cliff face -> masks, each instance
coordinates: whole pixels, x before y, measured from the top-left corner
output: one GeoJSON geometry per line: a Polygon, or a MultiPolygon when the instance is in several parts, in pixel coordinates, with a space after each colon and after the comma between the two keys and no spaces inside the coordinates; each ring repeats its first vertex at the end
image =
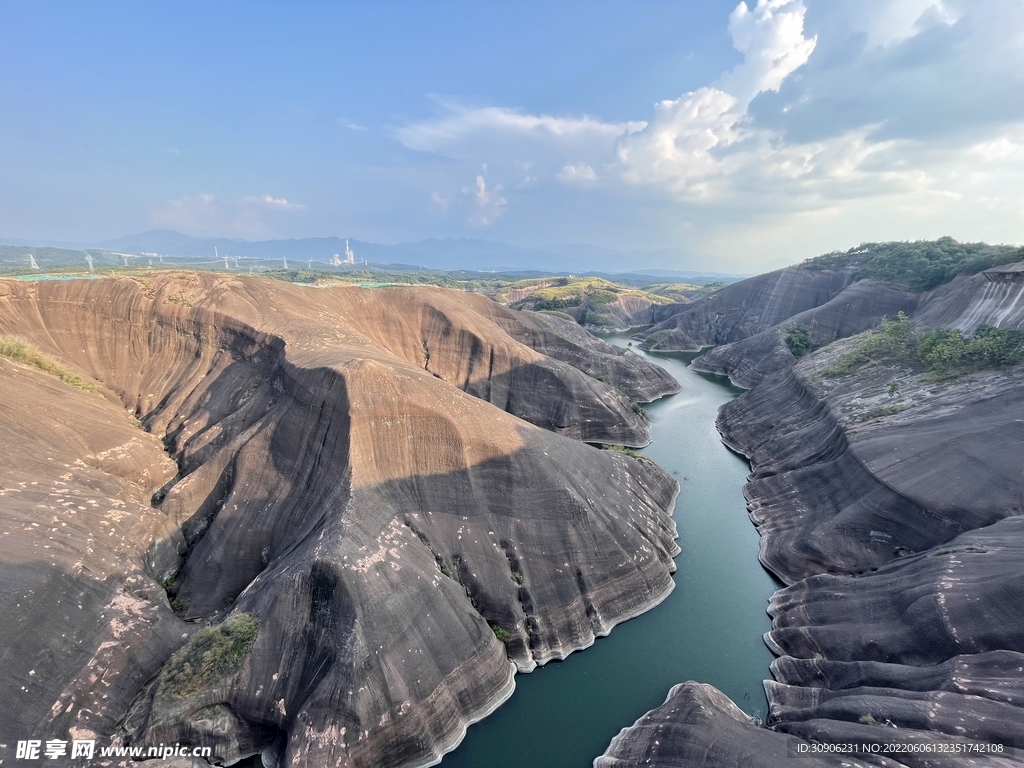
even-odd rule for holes
{"type": "Polygon", "coordinates": [[[970,335],[978,325],[986,324],[994,327],[1024,329],[1024,261],[989,270],[973,276],[961,276],[927,294],[922,303],[922,310],[915,318],[915,322],[923,327],[944,327],[957,328],[970,335]]]}
{"type": "Polygon", "coordinates": [[[594,378],[610,384],[640,402],[649,402],[680,390],[679,384],[662,368],[649,365],[633,352],[605,343],[571,321],[552,314],[528,312],[516,313],[503,310],[493,318],[507,333],[518,341],[548,357],[564,362],[594,378]]]}
{"type": "Polygon", "coordinates": [[[310,289],[253,279],[181,274],[159,278],[0,284],[0,334],[24,338],[98,387],[99,394],[74,389],[40,372],[0,360],[4,425],[14,437],[4,473],[3,600],[3,693],[19,705],[1,726],[5,743],[24,734],[94,734],[140,745],[176,742],[213,745],[220,760],[261,753],[270,764],[418,765],[431,762],[512,692],[514,673],[585,647],[613,625],[656,604],[671,590],[675,531],[670,512],[677,485],[652,463],[597,450],[575,439],[642,444],[647,425],[621,392],[580,369],[603,368],[633,396],[656,397],[679,386],[640,361],[496,307],[486,299],[432,289],[310,289]],[[176,617],[159,582],[168,583],[176,617]]]}
{"type": "MultiPolygon", "coordinates": [[[[758,728],[719,703],[693,707],[702,694],[694,683],[678,688],[665,704],[622,733],[596,765],[614,766],[624,755],[643,754],[670,732],[684,731],[686,744],[661,752],[651,765],[700,766],[778,765],[770,756],[784,753],[786,733],[808,739],[949,744],[969,738],[1015,746],[1016,756],[980,759],[977,765],[1024,763],[1024,630],[1018,604],[1024,589],[1024,366],[979,372],[940,382],[901,364],[874,365],[837,377],[824,370],[859,341],[844,340],[773,369],[774,346],[760,337],[718,350],[720,372],[751,377],[753,389],[720,409],[718,427],[726,443],[750,457],[753,470],[745,490],[750,516],[761,532],[761,561],[790,586],[775,594],[768,608],[774,624],[765,641],[778,656],[766,687],[770,707],[767,728],[758,728]],[[729,749],[720,749],[718,733],[732,733],[729,749]]],[[[1017,270],[1002,268],[951,283],[923,296],[913,322],[924,329],[938,325],[971,329],[982,323],[1017,328],[1017,270]]],[[[976,764],[971,759],[905,754],[870,764],[919,766],[976,764]]],[[[903,299],[890,292],[893,307],[903,299]]]]}
{"type": "Polygon", "coordinates": [[[641,338],[652,340],[651,349],[655,351],[696,351],[706,346],[726,344],[747,338],[772,327],[800,313],[827,303],[853,282],[853,270],[819,270],[795,266],[751,278],[725,287],[705,298],[688,305],[677,306],[672,313],[641,334],[641,338]]]}
{"type": "Polygon", "coordinates": [[[862,332],[876,325],[884,317],[894,318],[899,312],[912,313],[919,303],[919,296],[901,287],[870,280],[862,280],[848,286],[823,304],[788,317],[776,325],[735,342],[715,347],[693,362],[694,370],[727,376],[740,387],[751,388],[768,375],[792,366],[796,360],[785,342],[786,330],[795,325],[807,330],[809,342],[816,347],[862,332]]]}
{"type": "Polygon", "coordinates": [[[676,303],[669,304],[656,302],[644,296],[625,294],[620,294],[611,302],[595,307],[587,297],[579,307],[571,307],[564,310],[581,325],[593,331],[606,333],[626,331],[630,329],[655,324],[688,304],[676,303]]]}

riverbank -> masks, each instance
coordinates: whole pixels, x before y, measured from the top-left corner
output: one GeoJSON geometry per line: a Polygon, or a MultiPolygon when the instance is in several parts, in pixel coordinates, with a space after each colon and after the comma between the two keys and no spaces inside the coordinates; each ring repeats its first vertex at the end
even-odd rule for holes
{"type": "MultiPolygon", "coordinates": [[[[748,517],[742,491],[750,467],[724,445],[714,425],[719,407],[741,392],[723,378],[703,375],[686,368],[692,355],[648,355],[634,346],[637,355],[663,366],[683,385],[683,391],[643,407],[651,419],[653,443],[641,452],[656,461],[681,484],[674,514],[682,553],[677,557],[676,589],[659,607],[618,627],[585,651],[517,678],[517,690],[509,701],[485,720],[470,727],[465,741],[442,761],[443,768],[516,768],[527,765],[549,768],[588,768],[623,726],[664,701],[666,691],[681,680],[694,679],[717,686],[752,716],[763,718],[768,710],[762,685],[773,657],[763,643],[762,634],[770,629],[766,601],[779,585],[758,563],[758,536],[748,517]]],[[[623,348],[630,340],[625,334],[606,338],[623,348]]]]}

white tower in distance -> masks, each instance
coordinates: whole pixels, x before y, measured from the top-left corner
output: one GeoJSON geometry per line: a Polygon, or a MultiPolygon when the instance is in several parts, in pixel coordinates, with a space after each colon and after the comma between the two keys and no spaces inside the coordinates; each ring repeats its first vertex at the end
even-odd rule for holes
{"type": "Polygon", "coordinates": [[[344,263],[349,264],[354,264],[354,253],[349,246],[349,242],[346,238],[345,259],[344,263]]]}

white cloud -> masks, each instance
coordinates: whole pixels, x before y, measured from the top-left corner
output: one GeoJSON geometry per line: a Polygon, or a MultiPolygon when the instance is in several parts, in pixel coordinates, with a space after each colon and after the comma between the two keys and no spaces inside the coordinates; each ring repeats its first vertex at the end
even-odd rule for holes
{"type": "Polygon", "coordinates": [[[482,226],[486,226],[492,223],[504,213],[507,200],[500,194],[503,186],[497,185],[488,190],[484,176],[478,174],[475,179],[475,187],[463,187],[462,194],[471,194],[475,200],[476,210],[470,215],[470,223],[482,226]]]}
{"type": "MultiPolygon", "coordinates": [[[[722,190],[714,188],[714,182],[736,170],[736,158],[728,158],[714,152],[754,137],[765,143],[747,124],[747,108],[755,96],[766,91],[777,91],[787,77],[808,61],[817,40],[804,38],[803,31],[805,10],[800,0],[759,0],[753,11],[742,1],[730,15],[729,28],[735,48],[744,54],[744,61],[720,78],[716,87],[705,87],[672,100],[665,100],[655,105],[655,118],[642,130],[618,139],[617,152],[624,180],[634,184],[660,184],[689,200],[719,196],[722,190]]],[[[757,153],[746,157],[760,159],[757,153]]]]}
{"type": "Polygon", "coordinates": [[[847,32],[866,32],[868,49],[889,47],[915,36],[935,24],[952,24],[960,17],[960,13],[942,0],[841,0],[837,2],[833,1],[834,5],[830,9],[832,22],[847,32]]]}
{"type": "Polygon", "coordinates": [[[685,234],[688,243],[724,258],[764,246],[773,257],[789,246],[809,248],[800,257],[867,239],[941,236],[1010,241],[1024,240],[1024,109],[1006,96],[1021,82],[1024,63],[1024,4],[1000,6],[957,0],[750,0],[738,4],[728,19],[728,31],[742,61],[699,89],[655,104],[649,120],[607,121],[595,116],[569,117],[498,107],[471,108],[444,101],[441,116],[407,125],[394,134],[407,147],[454,160],[439,167],[460,179],[484,165],[488,168],[463,195],[449,195],[460,218],[472,202],[474,223],[491,223],[513,204],[517,213],[528,208],[522,189],[528,182],[534,207],[547,194],[543,216],[568,195],[589,195],[596,209],[621,211],[623,227],[637,233],[659,217],[663,243],[678,242],[680,220],[701,222],[685,234]]]}
{"type": "Polygon", "coordinates": [[[241,199],[247,203],[254,203],[276,209],[283,210],[304,210],[306,206],[291,202],[282,197],[275,197],[268,194],[258,196],[247,196],[241,199]]]}
{"type": "Polygon", "coordinates": [[[446,113],[438,118],[418,122],[399,128],[394,136],[408,148],[459,159],[476,158],[480,148],[492,148],[500,143],[507,151],[512,147],[526,149],[519,156],[519,162],[535,162],[521,159],[530,155],[530,149],[557,146],[569,147],[588,146],[596,148],[607,145],[620,134],[640,130],[646,124],[642,122],[610,123],[589,116],[577,117],[558,117],[547,115],[530,115],[517,110],[501,107],[468,107],[449,101],[439,101],[446,113]]]}
{"type": "Polygon", "coordinates": [[[431,193],[430,199],[432,206],[442,211],[446,210],[450,200],[441,196],[436,190],[431,193]]]}
{"type": "Polygon", "coordinates": [[[807,39],[803,35],[805,10],[801,0],[759,0],[753,10],[741,1],[729,17],[729,30],[735,49],[744,54],[744,61],[719,80],[719,88],[736,97],[740,109],[744,109],[757,94],[767,91],[778,91],[784,80],[807,62],[816,45],[816,38],[807,39]]]}
{"type": "Polygon", "coordinates": [[[151,209],[149,216],[151,222],[159,226],[199,235],[233,235],[247,237],[266,236],[274,233],[265,217],[276,212],[305,210],[305,206],[271,195],[247,195],[239,198],[221,199],[210,193],[199,193],[165,201],[151,209]]]}
{"type": "Polygon", "coordinates": [[[565,165],[557,175],[558,180],[568,183],[592,182],[598,179],[597,173],[590,165],[584,162],[578,163],[569,163],[565,165]]]}

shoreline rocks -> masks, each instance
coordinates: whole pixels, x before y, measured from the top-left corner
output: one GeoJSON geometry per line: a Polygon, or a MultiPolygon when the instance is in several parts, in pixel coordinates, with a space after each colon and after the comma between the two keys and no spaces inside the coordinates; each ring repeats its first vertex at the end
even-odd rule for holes
{"type": "MultiPolygon", "coordinates": [[[[770,712],[764,728],[743,720],[694,683],[676,687],[667,702],[618,735],[594,766],[612,768],[640,755],[654,767],[778,765],[788,735],[808,740],[955,744],[973,740],[1003,744],[1017,751],[996,757],[947,756],[926,753],[827,759],[828,765],[951,766],[1024,765],[1024,628],[1019,609],[1024,579],[1024,366],[976,372],[951,381],[938,381],[899,363],[869,366],[843,376],[827,376],[826,367],[859,342],[840,340],[797,361],[785,348],[778,324],[716,349],[694,362],[695,369],[726,375],[750,390],[721,408],[717,424],[725,444],[751,459],[752,474],[744,490],[750,515],[761,535],[761,562],[789,585],[771,597],[772,628],[764,640],[777,657],[765,686],[770,712]],[[720,733],[731,742],[722,750],[720,733]]],[[[1022,330],[1019,264],[952,281],[922,296],[911,322],[918,328],[953,327],[970,331],[982,322],[1022,330]]],[[[861,318],[839,330],[852,332],[881,305],[864,300],[861,318]]],[[[802,316],[804,321],[865,284],[864,280],[802,316]]],[[[907,299],[895,290],[884,303],[893,308],[907,299]]]]}

